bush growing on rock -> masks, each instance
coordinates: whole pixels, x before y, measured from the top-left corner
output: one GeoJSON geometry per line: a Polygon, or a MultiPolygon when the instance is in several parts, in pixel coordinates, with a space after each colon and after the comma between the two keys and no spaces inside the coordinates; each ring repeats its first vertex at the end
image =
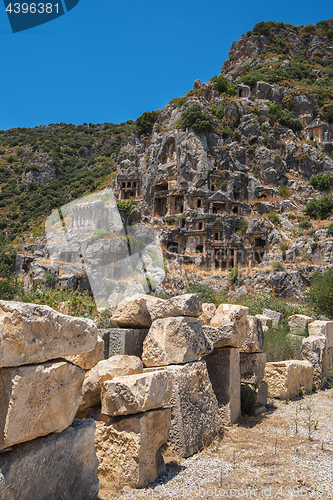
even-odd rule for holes
{"type": "Polygon", "coordinates": [[[210,114],[204,113],[199,103],[195,103],[182,113],[181,118],[179,122],[180,127],[184,129],[189,128],[193,128],[194,132],[198,134],[211,131],[212,129],[212,118],[210,114]]]}
{"type": "Polygon", "coordinates": [[[136,129],[139,135],[150,135],[152,131],[155,122],[157,121],[158,115],[156,111],[151,111],[153,112],[144,112],[140,117],[139,116],[135,122],[136,129]]]}
{"type": "Polygon", "coordinates": [[[315,311],[316,313],[325,315],[331,319],[333,319],[333,269],[329,268],[324,274],[318,274],[312,279],[309,291],[305,295],[306,300],[315,311]]]}
{"type": "Polygon", "coordinates": [[[317,199],[312,199],[306,206],[305,210],[305,214],[313,218],[321,217],[321,219],[325,219],[332,214],[333,210],[333,198],[330,196],[324,196],[323,198],[317,199]]]}
{"type": "Polygon", "coordinates": [[[232,96],[236,94],[237,92],[234,86],[224,77],[220,75],[219,77],[215,75],[211,80],[211,82],[215,82],[218,90],[221,93],[225,93],[232,96]]]}
{"type": "Polygon", "coordinates": [[[322,191],[327,190],[331,187],[332,183],[332,176],[329,174],[319,173],[310,177],[310,183],[313,187],[317,188],[322,191]]]}

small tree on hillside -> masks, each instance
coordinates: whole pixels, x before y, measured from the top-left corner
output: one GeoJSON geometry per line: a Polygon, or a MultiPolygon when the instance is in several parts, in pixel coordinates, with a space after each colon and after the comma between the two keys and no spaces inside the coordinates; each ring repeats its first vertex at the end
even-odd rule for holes
{"type": "Polygon", "coordinates": [[[312,279],[309,291],[304,295],[307,301],[314,309],[316,313],[325,315],[331,319],[333,319],[333,269],[329,269],[323,274],[318,274],[312,279]]]}

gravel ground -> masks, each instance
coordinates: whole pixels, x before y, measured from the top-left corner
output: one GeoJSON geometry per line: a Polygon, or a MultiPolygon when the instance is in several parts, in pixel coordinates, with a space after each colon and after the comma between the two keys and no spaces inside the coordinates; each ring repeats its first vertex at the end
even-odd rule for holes
{"type": "Polygon", "coordinates": [[[101,485],[100,500],[117,500],[123,498],[152,498],[158,500],[175,499],[238,499],[247,498],[260,499],[267,498],[284,500],[297,498],[314,499],[333,499],[333,389],[329,389],[289,402],[271,400],[266,414],[259,417],[243,418],[238,425],[226,427],[223,438],[217,438],[210,447],[187,459],[181,459],[166,454],[167,474],[145,489],[135,490],[128,488],[122,491],[110,490],[101,485]]]}

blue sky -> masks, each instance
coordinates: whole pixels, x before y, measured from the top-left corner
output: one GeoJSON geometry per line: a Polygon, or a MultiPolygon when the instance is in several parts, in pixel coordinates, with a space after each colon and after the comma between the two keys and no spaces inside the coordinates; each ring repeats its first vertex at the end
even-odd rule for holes
{"type": "Polygon", "coordinates": [[[160,109],[173,97],[183,95],[192,88],[195,78],[206,82],[215,74],[220,72],[221,65],[227,57],[231,43],[262,20],[272,20],[301,25],[312,23],[333,17],[331,2],[316,2],[305,0],[258,1],[170,0],[166,2],[147,0],[114,2],[110,0],[80,0],[78,5],[65,15],[49,23],[27,31],[13,34],[3,4],[0,0],[0,39],[2,47],[0,58],[1,69],[0,88],[0,129],[64,122],[77,124],[84,123],[121,122],[136,118],[147,110],[160,109]]]}

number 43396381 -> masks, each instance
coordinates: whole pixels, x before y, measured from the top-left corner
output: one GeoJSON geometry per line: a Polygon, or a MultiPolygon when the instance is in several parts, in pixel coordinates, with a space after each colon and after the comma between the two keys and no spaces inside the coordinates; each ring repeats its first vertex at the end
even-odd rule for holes
{"type": "Polygon", "coordinates": [[[45,13],[50,14],[54,13],[59,14],[59,4],[45,3],[30,3],[32,4],[24,3],[9,3],[6,9],[7,12],[11,14],[13,13],[16,14],[43,14],[45,13]]]}

